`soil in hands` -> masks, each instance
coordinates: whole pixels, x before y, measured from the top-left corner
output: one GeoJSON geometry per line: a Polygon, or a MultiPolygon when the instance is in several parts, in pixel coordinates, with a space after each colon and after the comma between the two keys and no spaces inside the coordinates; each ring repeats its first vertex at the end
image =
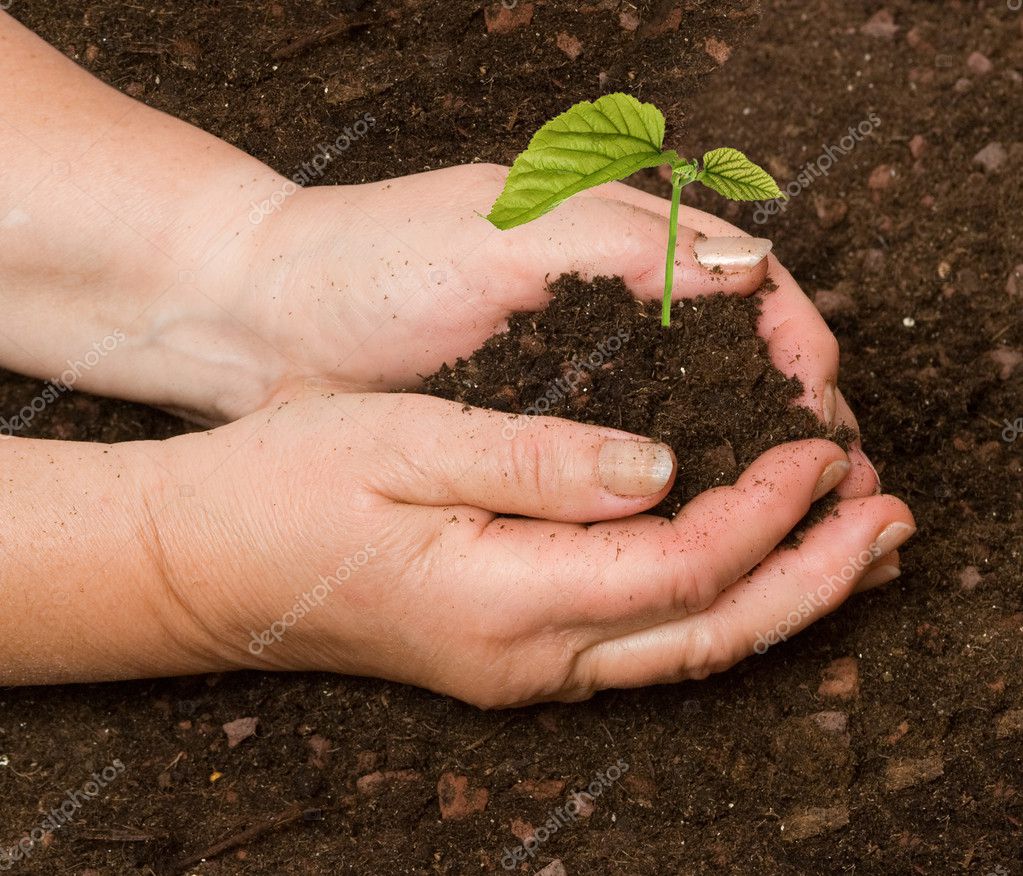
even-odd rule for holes
{"type": "MultiPolygon", "coordinates": [[[[661,441],[672,447],[679,462],[675,487],[652,512],[670,517],[702,490],[733,483],[757,456],[779,443],[808,438],[829,438],[846,447],[855,436],[850,429],[829,430],[810,409],[794,403],[804,390],[799,380],[785,376],[770,362],[765,342],[755,333],[763,295],[772,294],[770,280],[753,298],[713,295],[676,302],[669,328],[660,326],[660,303],[637,301],[619,278],[600,277],[589,283],[574,275],[564,275],[551,285],[552,299],[543,312],[517,314],[511,319],[508,332],[491,338],[469,358],[443,368],[426,380],[426,391],[443,398],[515,414],[544,414],[615,428],[661,441]]],[[[504,432],[510,438],[531,425],[528,418],[510,417],[504,432]]]]}

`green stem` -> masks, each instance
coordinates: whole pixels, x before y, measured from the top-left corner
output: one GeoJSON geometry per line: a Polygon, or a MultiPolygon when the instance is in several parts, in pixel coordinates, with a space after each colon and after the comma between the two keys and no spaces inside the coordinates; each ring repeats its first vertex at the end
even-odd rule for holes
{"type": "Polygon", "coordinates": [[[678,174],[672,173],[672,194],[669,221],[669,231],[665,271],[665,282],[662,305],[662,313],[661,324],[665,327],[670,326],[670,317],[678,226],[678,216],[681,192],[683,186],[682,181],[678,174]]]}

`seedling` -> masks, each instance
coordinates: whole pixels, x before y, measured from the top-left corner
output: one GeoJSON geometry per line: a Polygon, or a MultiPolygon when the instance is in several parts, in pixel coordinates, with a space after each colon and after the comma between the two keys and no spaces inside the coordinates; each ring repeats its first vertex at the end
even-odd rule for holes
{"type": "Polygon", "coordinates": [[[782,196],[774,179],[735,148],[718,148],[705,153],[701,162],[682,158],[674,150],[662,150],[666,121],[657,107],[623,93],[612,93],[592,102],[582,101],[542,126],[533,136],[527,149],[515,159],[504,187],[487,217],[498,229],[505,230],[535,220],[578,192],[612,181],[620,180],[641,169],[668,164],[671,168],[672,191],[661,325],[669,326],[681,189],[696,181],[732,200],[766,200],[782,196]]]}

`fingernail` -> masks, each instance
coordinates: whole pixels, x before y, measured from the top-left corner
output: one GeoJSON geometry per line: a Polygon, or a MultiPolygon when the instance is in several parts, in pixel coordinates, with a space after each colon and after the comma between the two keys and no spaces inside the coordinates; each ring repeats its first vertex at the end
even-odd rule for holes
{"type": "Polygon", "coordinates": [[[855,588],[858,593],[867,590],[886,584],[896,579],[901,575],[901,571],[898,567],[891,565],[883,565],[876,568],[873,568],[866,572],[860,580],[855,588]]]}
{"type": "Polygon", "coordinates": [[[881,557],[898,548],[915,533],[916,528],[905,523],[895,522],[886,527],[876,539],[871,549],[876,557],[881,557]]]}
{"type": "Polygon", "coordinates": [[[843,459],[834,461],[825,468],[819,477],[812,496],[812,501],[815,502],[827,494],[845,478],[851,467],[849,462],[843,459]]]}
{"type": "Polygon", "coordinates": [[[610,492],[623,497],[634,497],[647,496],[658,492],[666,486],[672,476],[675,465],[674,455],[670,448],[660,443],[623,440],[609,440],[601,448],[598,455],[598,472],[601,485],[610,492]]]}
{"type": "Polygon", "coordinates": [[[822,414],[824,422],[830,427],[834,427],[837,409],[836,386],[829,381],[825,385],[822,396],[822,414]]]}
{"type": "Polygon", "coordinates": [[[771,250],[773,244],[769,239],[748,237],[708,237],[697,239],[694,245],[695,256],[700,265],[709,269],[718,268],[733,272],[747,270],[757,265],[771,250]]]}

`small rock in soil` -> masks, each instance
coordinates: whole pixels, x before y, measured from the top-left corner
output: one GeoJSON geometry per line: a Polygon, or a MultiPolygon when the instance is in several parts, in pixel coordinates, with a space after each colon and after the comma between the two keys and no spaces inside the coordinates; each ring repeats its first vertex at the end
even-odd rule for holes
{"type": "Polygon", "coordinates": [[[969,56],[967,60],[967,67],[973,74],[981,76],[990,73],[993,69],[993,63],[983,54],[977,51],[973,51],[969,56]]]}
{"type": "Polygon", "coordinates": [[[922,758],[909,758],[890,761],[885,770],[885,784],[889,791],[897,791],[920,784],[932,781],[943,775],[943,764],[941,758],[937,756],[922,758]]]}
{"type": "Polygon", "coordinates": [[[1014,297],[1023,296],[1023,262],[1015,266],[1006,281],[1006,293],[1014,297]]]}
{"type": "Polygon", "coordinates": [[[1001,739],[1023,734],[1023,709],[1014,709],[1006,712],[999,716],[996,727],[996,736],[1001,739]]]}
{"type": "Polygon", "coordinates": [[[908,144],[909,149],[913,158],[919,160],[926,151],[927,145],[925,138],[922,135],[918,134],[912,137],[908,144]]]}
{"type": "Polygon", "coordinates": [[[886,264],[886,255],[883,249],[876,248],[871,248],[863,251],[862,267],[865,274],[872,275],[877,275],[884,271],[886,264]]]}
{"type": "Polygon", "coordinates": [[[844,200],[815,195],[814,200],[815,211],[820,225],[825,229],[831,229],[842,223],[848,214],[848,204],[844,200]]]}
{"type": "Polygon", "coordinates": [[[1004,347],[999,347],[989,353],[989,358],[994,362],[998,369],[998,378],[1003,381],[1009,380],[1023,362],[1023,352],[1012,348],[1004,347]]]}
{"type": "Polygon", "coordinates": [[[654,8],[652,16],[642,27],[641,35],[646,38],[659,36],[679,30],[683,16],[681,6],[663,2],[654,8]]]}
{"type": "Polygon", "coordinates": [[[233,748],[256,733],[259,718],[255,717],[244,717],[224,724],[222,727],[228,739],[228,747],[233,748]]]}
{"type": "Polygon", "coordinates": [[[537,871],[536,876],[568,876],[567,872],[561,860],[559,859],[555,859],[541,870],[537,871]]]}
{"type": "Polygon", "coordinates": [[[958,94],[964,94],[970,91],[973,86],[973,81],[966,77],[962,77],[957,79],[953,86],[953,90],[958,94]]]}
{"type": "Polygon", "coordinates": [[[640,19],[635,10],[631,10],[622,11],[619,16],[619,25],[624,30],[630,32],[637,30],[640,24],[640,19]]]}
{"type": "Polygon", "coordinates": [[[310,751],[308,762],[310,766],[321,769],[325,767],[329,761],[331,744],[329,740],[319,735],[313,735],[306,740],[306,744],[310,751]]]}
{"type": "Polygon", "coordinates": [[[383,793],[393,787],[418,781],[422,778],[421,774],[412,770],[397,770],[393,771],[377,771],[361,777],[356,781],[356,788],[359,793],[368,796],[373,796],[383,793]]]}
{"type": "Polygon", "coordinates": [[[899,28],[895,23],[891,12],[885,8],[876,13],[864,24],[860,28],[860,32],[867,36],[884,39],[892,39],[897,32],[899,28]]]}
{"type": "Polygon", "coordinates": [[[851,700],[859,694],[859,684],[858,661],[853,657],[844,657],[832,661],[824,670],[818,692],[820,696],[845,700],[851,700]]]}
{"type": "Polygon", "coordinates": [[[595,810],[595,806],[593,802],[593,798],[588,794],[574,793],[571,798],[575,801],[577,814],[584,819],[590,817],[595,810]]]}
{"type": "Polygon", "coordinates": [[[535,829],[531,823],[525,820],[516,817],[512,819],[509,826],[511,833],[517,837],[523,844],[528,843],[533,837],[535,829]]]}
{"type": "Polygon", "coordinates": [[[840,711],[822,711],[811,715],[811,718],[823,732],[831,734],[843,734],[847,731],[848,723],[848,715],[840,711]]]}
{"type": "Polygon", "coordinates": [[[884,190],[890,187],[896,174],[895,168],[888,164],[882,164],[874,168],[869,177],[868,182],[868,188],[874,191],[879,191],[884,190]]]}
{"type": "Polygon", "coordinates": [[[846,805],[825,808],[819,807],[797,810],[791,815],[783,825],[784,831],[782,836],[785,841],[794,842],[835,831],[849,824],[849,811],[846,805]]]}
{"type": "Polygon", "coordinates": [[[1008,156],[1006,149],[1000,142],[991,142],[973,156],[972,163],[980,167],[987,173],[993,173],[999,171],[1006,163],[1008,156]]]}
{"type": "Polygon", "coordinates": [[[484,788],[471,788],[468,777],[445,771],[438,780],[437,789],[439,806],[442,820],[459,820],[484,810],[489,800],[489,791],[484,788]]]}
{"type": "Polygon", "coordinates": [[[732,50],[728,44],[714,37],[708,37],[705,41],[705,51],[718,65],[722,65],[730,58],[732,50]]]}
{"type": "Polygon", "coordinates": [[[653,780],[646,776],[631,772],[625,776],[623,782],[633,800],[639,805],[645,808],[653,808],[653,802],[657,794],[657,787],[653,780]]]}
{"type": "Polygon", "coordinates": [[[510,32],[520,27],[528,26],[532,21],[534,9],[534,2],[520,2],[510,9],[501,2],[493,2],[486,5],[484,12],[485,23],[488,33],[501,34],[510,32]]]}
{"type": "Polygon", "coordinates": [[[821,315],[827,320],[853,315],[857,310],[857,305],[855,300],[848,290],[849,284],[842,282],[833,290],[820,290],[815,294],[814,303],[821,315]]]}
{"type": "Polygon", "coordinates": [[[556,39],[557,47],[571,60],[576,60],[582,52],[583,46],[580,40],[576,37],[566,32],[559,32],[556,39]]]}
{"type": "Polygon", "coordinates": [[[972,565],[964,568],[961,572],[959,578],[960,588],[965,591],[973,591],[980,583],[982,579],[978,567],[972,565]]]}

